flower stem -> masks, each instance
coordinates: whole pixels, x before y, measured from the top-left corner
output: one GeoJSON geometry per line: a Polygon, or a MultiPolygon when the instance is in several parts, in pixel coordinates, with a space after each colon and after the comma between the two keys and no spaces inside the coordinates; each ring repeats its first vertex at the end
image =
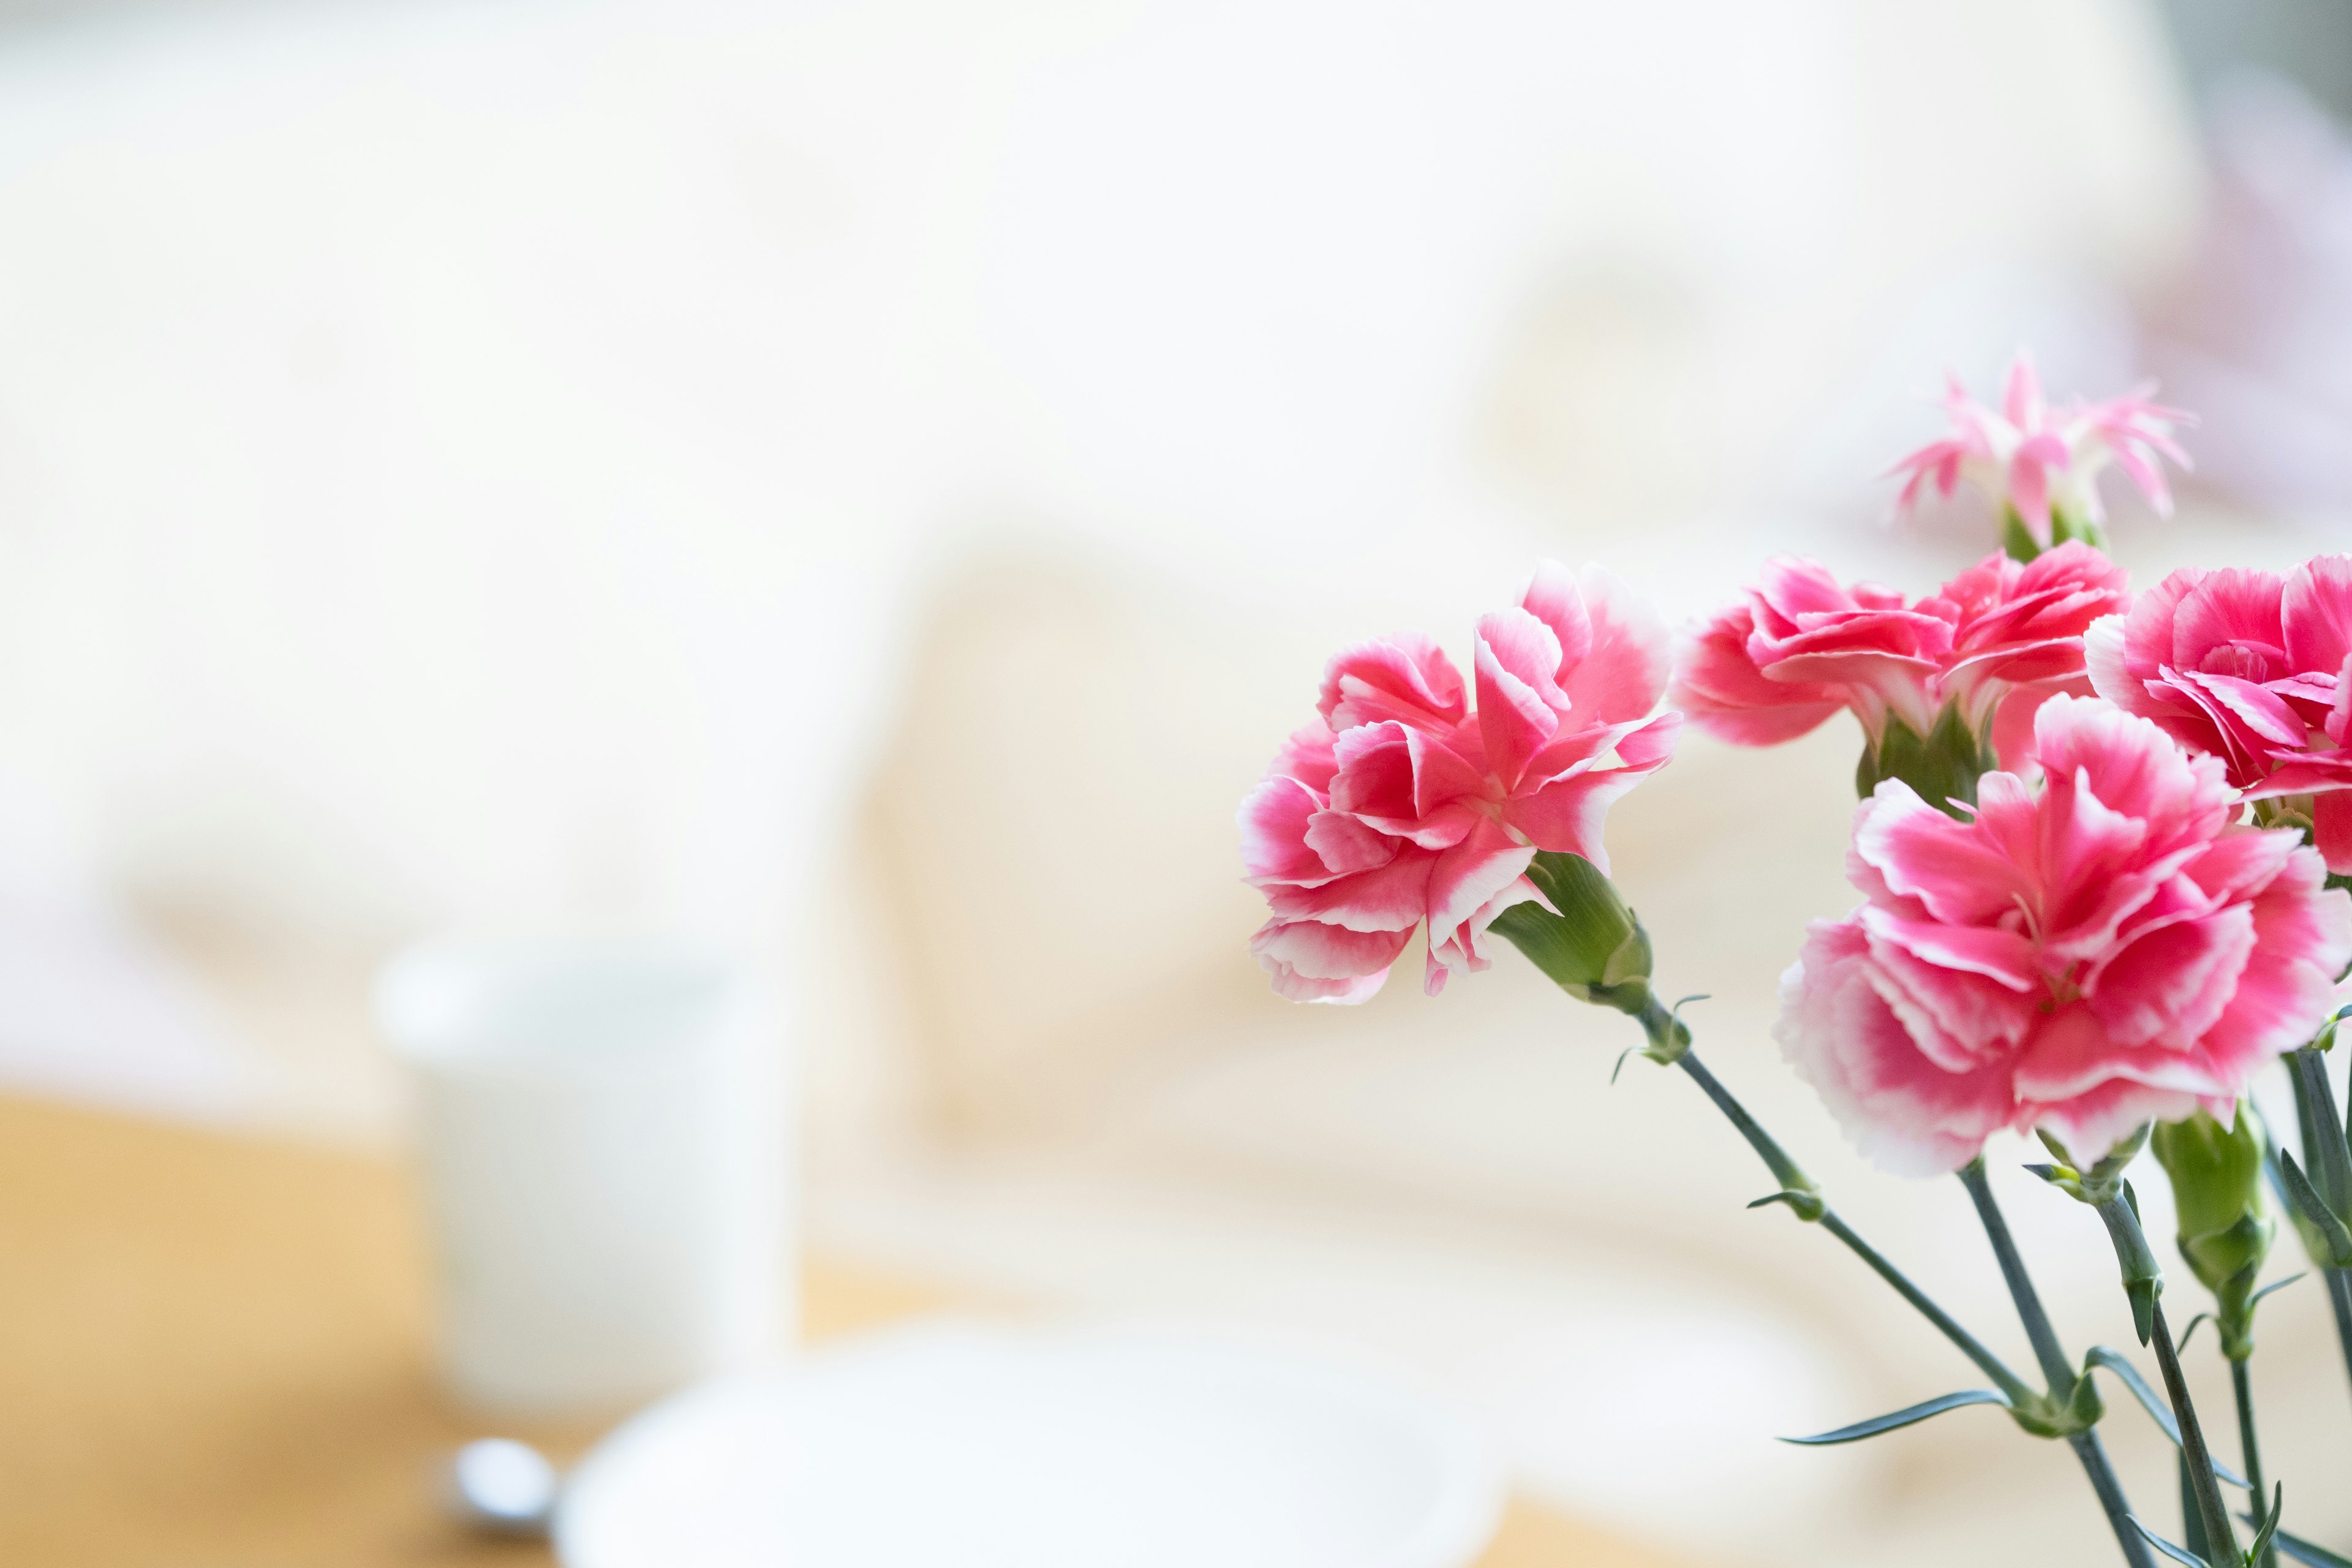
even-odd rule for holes
{"type": "Polygon", "coordinates": [[[2074,1368],[2060,1343],[1992,1192],[1980,1156],[1958,1173],[1976,1208],[2031,1343],[2054,1398],[2062,1400],[2076,1378],[2074,1368]]]}
{"type": "MultiPolygon", "coordinates": [[[[1958,1173],[1979,1214],[2055,1404],[2067,1404],[2077,1373],[2061,1344],[1992,1192],[1980,1156],[1958,1173]]],[[[2130,1568],[2154,1568],[2149,1546],[2129,1521],[2130,1505],[2095,1429],[2071,1435],[2068,1440],[2092,1485],[2130,1568]]]]}
{"type": "Polygon", "coordinates": [[[2222,1562],[2239,1563],[2234,1531],[2220,1491],[2219,1480],[2191,1400],[2159,1300],[2154,1306],[2152,1341],[2168,1394],[2181,1432],[2182,1452],[2189,1463],[2196,1505],[2209,1542],[2209,1554],[2223,1553],[2222,1562]]]}
{"type": "Polygon", "coordinates": [[[1685,1051],[1676,1062],[1741,1133],[1785,1189],[1801,1192],[1816,1191],[1814,1183],[1698,1059],[1695,1052],[1685,1051]]]}
{"type": "Polygon", "coordinates": [[[2242,1563],[2209,1448],[2197,1416],[2161,1304],[2161,1276],[2147,1268],[2154,1258],[2127,1192],[2110,1192],[2096,1205],[2116,1247],[2137,1321],[2144,1311],[2148,1341],[2155,1352],[2178,1426],[2197,1513],[2207,1539],[2209,1562],[2232,1564],[2242,1563]]]}
{"type": "Polygon", "coordinates": [[[1676,1061],[1751,1145],[1789,1194],[1809,1199],[1802,1207],[1792,1202],[1799,1214],[1822,1225],[1865,1263],[1977,1365],[2014,1405],[2022,1405],[2036,1399],[2032,1391],[2004,1363],[1821,1200],[1815,1184],[1691,1051],[1685,1051],[1676,1061]]]}
{"type": "Polygon", "coordinates": [[[2095,1428],[2070,1435],[2067,1441],[2080,1461],[2130,1568],[2157,1568],[2149,1546],[2130,1522],[2131,1506],[2095,1428]]]}
{"type": "MultiPolygon", "coordinates": [[[[2231,1360],[2232,1384],[2242,1450],[2242,1464],[2258,1513],[2269,1494],[2260,1456],[2250,1376],[2250,1357],[2231,1360]]],[[[2274,1546],[2265,1542],[2258,1568],[2276,1568],[2277,1557],[2274,1546]]]]}

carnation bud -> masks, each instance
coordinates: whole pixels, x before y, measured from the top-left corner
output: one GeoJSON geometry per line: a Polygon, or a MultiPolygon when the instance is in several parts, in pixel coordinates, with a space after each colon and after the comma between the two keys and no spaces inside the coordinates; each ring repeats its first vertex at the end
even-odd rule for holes
{"type": "Polygon", "coordinates": [[[2252,1300],[2254,1282],[2267,1256],[2275,1230],[2263,1194],[2264,1137],[2252,1106],[2240,1102],[2232,1123],[2226,1127],[2202,1110],[2184,1121],[2158,1125],[2150,1146],[2170,1179],[2179,1217],[2178,1247],[2184,1260],[2215,1298],[2225,1354],[2239,1360],[2251,1353],[2252,1300]]]}
{"type": "MultiPolygon", "coordinates": [[[[1647,932],[1611,880],[1591,861],[1575,855],[1539,851],[1526,874],[1549,902],[1550,907],[1528,900],[1499,915],[1490,929],[1511,942],[1553,981],[1580,1000],[1609,1006],[1645,1021],[1655,1011],[1649,984],[1654,954],[1647,932]]],[[[1688,1037],[1675,1024],[1670,1032],[1686,1045],[1688,1037]]],[[[1667,1043],[1654,1041],[1654,1050],[1667,1043]]]]}
{"type": "Polygon", "coordinates": [[[1974,805],[1979,777],[2000,765],[1988,738],[1969,722],[1958,702],[1946,705],[1925,737],[1896,715],[1889,712],[1878,734],[1866,748],[1855,773],[1857,795],[1868,799],[1881,782],[1893,777],[1906,784],[1927,803],[1956,816],[1948,803],[1955,799],[1974,805]]]}

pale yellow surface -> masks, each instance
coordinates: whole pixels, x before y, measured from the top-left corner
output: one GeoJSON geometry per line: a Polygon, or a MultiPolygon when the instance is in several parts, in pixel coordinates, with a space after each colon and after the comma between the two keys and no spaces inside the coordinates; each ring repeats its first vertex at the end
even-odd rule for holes
{"type": "MultiPolygon", "coordinates": [[[[484,1540],[440,1519],[429,1480],[433,1461],[454,1443],[484,1432],[438,1397],[426,1367],[424,1259],[402,1170],[384,1160],[206,1133],[0,1097],[0,1563],[118,1568],[373,1568],[399,1564],[547,1564],[543,1545],[484,1540]]],[[[1517,1503],[1481,1568],[1671,1568],[1668,1559],[1622,1544],[1531,1504],[1517,1503]]],[[[818,1259],[808,1269],[805,1321],[820,1338],[952,1303],[950,1292],[818,1259]]],[[[595,1427],[584,1425],[517,1432],[568,1457],[593,1439],[595,1427]]]]}

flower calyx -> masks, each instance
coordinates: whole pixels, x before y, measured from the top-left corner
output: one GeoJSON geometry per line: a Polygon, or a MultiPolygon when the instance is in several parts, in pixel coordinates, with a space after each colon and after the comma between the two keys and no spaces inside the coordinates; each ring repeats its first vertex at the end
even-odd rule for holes
{"type": "Polygon", "coordinates": [[[1976,804],[1979,778],[2001,765],[1987,731],[1970,723],[1958,702],[1947,704],[1924,736],[1896,714],[1889,713],[1882,728],[1868,742],[1856,769],[1856,795],[1868,799],[1885,779],[1898,779],[1911,787],[1923,800],[1953,816],[1960,815],[1950,803],[1976,804]]]}
{"type": "Polygon", "coordinates": [[[1654,955],[1649,934],[1609,878],[1590,860],[1573,854],[1538,851],[1525,874],[1546,901],[1526,900],[1496,916],[1490,929],[1513,943],[1549,977],[1576,999],[1621,1011],[1643,1022],[1651,1042],[1643,1054],[1669,1064],[1689,1047],[1690,1033],[1652,994],[1651,981],[1654,955]]]}
{"type": "Polygon", "coordinates": [[[2070,507],[2053,505],[2050,515],[2052,539],[2047,546],[2038,542],[2014,503],[2003,503],[2002,549],[2006,554],[2021,563],[2031,563],[2047,549],[2053,549],[2070,541],[2079,541],[2104,552],[2108,543],[2101,525],[2070,507]]]}

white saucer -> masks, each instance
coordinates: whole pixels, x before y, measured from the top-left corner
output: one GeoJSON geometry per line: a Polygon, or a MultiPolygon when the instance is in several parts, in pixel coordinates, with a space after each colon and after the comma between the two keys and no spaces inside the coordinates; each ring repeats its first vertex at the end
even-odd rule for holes
{"type": "Polygon", "coordinates": [[[1503,1489],[1474,1433],[1414,1394],[1348,1366],[1185,1330],[1111,1328],[1027,1333],[944,1323],[892,1331],[815,1353],[793,1373],[718,1381],[678,1395],[626,1422],[589,1456],[568,1484],[554,1534],[564,1568],[1466,1568],[1493,1534],[1503,1489]]]}

